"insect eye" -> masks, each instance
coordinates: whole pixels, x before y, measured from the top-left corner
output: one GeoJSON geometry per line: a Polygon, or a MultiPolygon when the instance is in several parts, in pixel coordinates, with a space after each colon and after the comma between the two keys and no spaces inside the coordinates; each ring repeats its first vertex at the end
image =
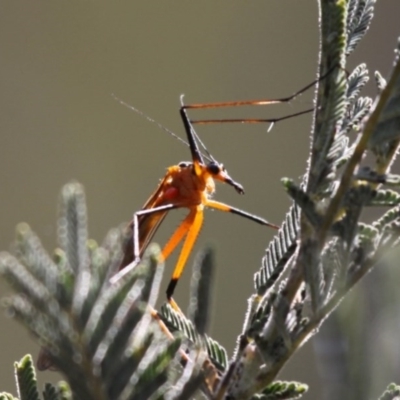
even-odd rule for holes
{"type": "Polygon", "coordinates": [[[207,167],[208,170],[211,174],[216,175],[221,171],[221,166],[218,164],[214,162],[210,162],[207,167]]]}
{"type": "Polygon", "coordinates": [[[182,168],[187,168],[189,165],[189,163],[187,162],[181,162],[177,165],[182,168]]]}

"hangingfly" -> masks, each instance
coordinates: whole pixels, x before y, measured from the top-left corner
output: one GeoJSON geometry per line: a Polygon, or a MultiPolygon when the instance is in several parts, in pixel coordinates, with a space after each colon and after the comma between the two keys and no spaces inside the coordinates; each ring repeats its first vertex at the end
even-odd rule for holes
{"type": "MultiPolygon", "coordinates": [[[[214,159],[197,136],[187,115],[186,108],[183,104],[179,111],[185,129],[192,160],[188,162],[182,162],[167,169],[167,173],[141,210],[134,213],[133,218],[129,226],[129,239],[126,243],[123,259],[119,267],[119,272],[111,278],[111,283],[115,283],[125,275],[140,262],[143,253],[168,212],[178,208],[187,208],[189,213],[174,232],[162,250],[161,255],[162,260],[166,260],[180,242],[184,240],[181,251],[166,292],[168,301],[175,309],[179,309],[172,298],[177,283],[182,274],[187,260],[192,250],[203,223],[204,211],[206,207],[239,215],[250,220],[275,229],[280,228],[260,217],[218,201],[211,199],[215,189],[215,180],[231,185],[239,194],[244,194],[243,187],[232,179],[223,165],[214,159]],[[202,154],[199,148],[199,144],[206,150],[207,156],[202,154]]],[[[117,100],[122,104],[135,111],[137,109],[118,99],[117,100]]]]}
{"type": "MultiPolygon", "coordinates": [[[[182,162],[167,169],[167,173],[141,210],[134,213],[133,218],[128,227],[129,232],[122,261],[119,267],[119,271],[110,279],[110,283],[115,283],[125,275],[139,263],[144,252],[155,233],[169,211],[179,208],[187,208],[189,213],[172,235],[162,250],[161,255],[162,260],[166,260],[180,242],[184,240],[181,251],[166,292],[167,299],[175,309],[180,309],[172,298],[177,283],[183,272],[187,260],[192,250],[203,223],[203,213],[205,207],[233,213],[258,223],[276,229],[280,228],[260,217],[218,201],[212,200],[212,196],[215,191],[215,180],[231,185],[240,194],[244,194],[243,187],[232,179],[222,164],[214,159],[196,133],[192,124],[238,123],[270,123],[269,131],[275,123],[294,117],[312,112],[313,108],[276,118],[264,119],[227,119],[189,120],[186,110],[244,106],[249,105],[267,105],[283,103],[288,103],[312,87],[331,73],[336,67],[323,76],[304,87],[290,96],[278,99],[221,102],[217,103],[203,103],[184,105],[181,98],[180,114],[185,130],[187,138],[187,143],[172,132],[162,127],[167,132],[189,146],[192,162],[182,162]],[[199,144],[207,154],[203,155],[199,148],[199,144]]],[[[114,96],[121,104],[140,114],[152,122],[154,121],[135,108],[114,96]]]]}

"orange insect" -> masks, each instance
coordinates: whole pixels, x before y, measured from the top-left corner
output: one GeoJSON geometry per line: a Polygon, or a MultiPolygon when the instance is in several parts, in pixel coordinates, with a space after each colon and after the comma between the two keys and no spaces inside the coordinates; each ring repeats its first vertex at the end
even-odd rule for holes
{"type": "MultiPolygon", "coordinates": [[[[181,251],[166,292],[167,299],[175,309],[179,309],[172,297],[173,293],[197,238],[203,222],[203,212],[206,207],[238,215],[258,223],[276,229],[280,228],[262,218],[226,204],[210,199],[215,190],[215,180],[231,185],[240,194],[244,194],[243,187],[232,179],[222,164],[216,161],[206,149],[194,130],[187,115],[186,108],[191,107],[182,105],[180,109],[180,113],[184,126],[192,158],[192,162],[182,162],[167,169],[167,173],[141,210],[134,213],[133,218],[129,226],[131,239],[127,243],[124,253],[124,257],[120,265],[118,273],[111,278],[111,283],[115,283],[136,266],[140,261],[144,251],[168,212],[178,208],[186,208],[190,211],[178,227],[162,250],[161,255],[163,260],[167,259],[180,242],[184,240],[181,251]],[[199,144],[206,150],[207,156],[203,155],[199,148],[199,144]]],[[[122,101],[117,99],[123,105],[137,112],[135,108],[122,101]]]]}
{"type": "MultiPolygon", "coordinates": [[[[181,98],[180,116],[183,122],[188,143],[172,132],[157,124],[163,129],[189,147],[193,162],[182,162],[167,169],[167,173],[141,210],[135,213],[129,227],[130,237],[124,250],[124,257],[119,267],[119,272],[111,278],[111,283],[115,283],[136,266],[140,261],[144,251],[153,237],[168,212],[178,208],[189,208],[189,213],[178,227],[164,247],[161,254],[163,260],[167,259],[181,241],[185,240],[166,292],[167,299],[174,308],[180,310],[172,298],[177,283],[183,272],[187,260],[192,250],[202,225],[204,216],[203,212],[205,207],[233,213],[274,229],[280,228],[262,218],[226,204],[211,199],[215,189],[215,180],[232,185],[239,194],[244,194],[243,187],[231,178],[222,164],[214,159],[196,133],[192,124],[237,123],[271,123],[269,130],[277,122],[314,111],[309,109],[278,118],[262,119],[226,119],[190,120],[186,110],[243,106],[248,105],[269,105],[289,102],[312,87],[332,71],[328,71],[325,75],[307,85],[290,96],[278,99],[239,101],[212,103],[203,103],[184,105],[181,98]],[[199,143],[207,154],[203,155],[199,148],[199,143]]],[[[114,96],[121,104],[143,116],[151,122],[156,122],[137,109],[114,96]]]]}

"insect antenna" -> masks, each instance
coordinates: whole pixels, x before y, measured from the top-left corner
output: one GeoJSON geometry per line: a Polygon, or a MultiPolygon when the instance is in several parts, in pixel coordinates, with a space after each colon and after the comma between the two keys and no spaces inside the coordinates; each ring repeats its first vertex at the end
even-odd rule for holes
{"type": "MultiPolygon", "coordinates": [[[[127,103],[112,93],[112,97],[122,105],[138,114],[145,119],[150,122],[154,124],[159,128],[173,137],[186,146],[190,147],[188,142],[187,142],[182,138],[178,135],[164,126],[160,123],[146,114],[142,111],[131,105],[127,103]]],[[[204,157],[210,161],[214,159],[205,147],[195,132],[194,133],[196,138],[202,146],[208,155],[202,154],[204,157]]]]}

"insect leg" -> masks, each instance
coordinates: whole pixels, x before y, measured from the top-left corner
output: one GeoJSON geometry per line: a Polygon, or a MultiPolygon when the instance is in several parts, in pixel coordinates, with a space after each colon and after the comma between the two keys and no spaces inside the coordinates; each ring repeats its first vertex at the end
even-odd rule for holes
{"type": "MultiPolygon", "coordinates": [[[[261,105],[259,106],[275,104],[288,103],[308,90],[324,79],[332,73],[338,66],[334,66],[323,75],[317,79],[306,85],[299,90],[292,94],[288,96],[280,98],[270,99],[251,100],[237,101],[217,102],[211,103],[197,103],[185,105],[181,108],[188,109],[205,109],[212,108],[233,107],[249,105],[261,105]]],[[[202,121],[190,121],[193,123],[202,123],[202,121]]]]}
{"type": "Polygon", "coordinates": [[[141,210],[134,213],[133,218],[133,227],[132,225],[133,233],[133,261],[128,265],[113,276],[111,278],[109,283],[114,284],[122,278],[132,270],[140,261],[140,255],[139,234],[140,230],[139,217],[151,214],[155,215],[161,212],[168,211],[178,207],[172,203],[165,205],[153,208],[141,210]]]}
{"type": "Polygon", "coordinates": [[[208,200],[205,204],[205,206],[216,209],[221,211],[230,212],[251,220],[258,223],[275,229],[279,229],[279,226],[273,224],[262,218],[242,210],[217,201],[212,200],[208,200]]]}
{"type": "Polygon", "coordinates": [[[169,284],[166,292],[168,301],[172,307],[179,311],[179,308],[176,303],[172,298],[176,286],[178,281],[181,276],[188,258],[202,226],[204,214],[203,214],[203,206],[198,206],[192,209],[189,214],[178,228],[174,235],[167,244],[162,253],[168,255],[170,251],[170,247],[175,248],[177,243],[172,247],[171,243],[176,239],[175,236],[181,240],[186,232],[187,235],[169,284]]]}

